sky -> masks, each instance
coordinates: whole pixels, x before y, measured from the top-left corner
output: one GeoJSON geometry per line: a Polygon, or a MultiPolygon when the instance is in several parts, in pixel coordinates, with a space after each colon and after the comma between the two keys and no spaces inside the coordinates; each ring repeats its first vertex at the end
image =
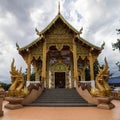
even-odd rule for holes
{"type": "Polygon", "coordinates": [[[105,47],[101,54],[100,54],[98,58],[100,65],[104,64],[104,59],[106,56],[109,66],[110,73],[113,73],[113,76],[120,76],[120,71],[119,73],[117,66],[114,64],[118,61],[120,61],[120,53],[118,50],[114,51],[112,49],[112,43],[115,43],[120,36],[117,35],[116,29],[120,27],[120,0],[0,0],[0,81],[9,83],[11,82],[10,77],[10,67],[13,57],[15,60],[15,64],[18,70],[22,66],[24,73],[27,66],[23,59],[18,53],[17,49],[16,48],[16,43],[18,43],[20,47],[22,47],[30,43],[35,40],[38,36],[36,35],[35,28],[36,28],[40,31],[42,30],[54,19],[58,12],[58,1],[60,1],[60,11],[61,13],[68,22],[75,28],[79,31],[83,26],[83,32],[81,36],[82,37],[93,44],[100,47],[104,41],[105,43],[105,47]]]}

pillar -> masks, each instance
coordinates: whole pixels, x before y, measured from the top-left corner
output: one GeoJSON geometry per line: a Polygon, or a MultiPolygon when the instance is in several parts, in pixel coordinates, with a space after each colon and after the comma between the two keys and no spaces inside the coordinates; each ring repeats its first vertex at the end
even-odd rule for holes
{"type": "Polygon", "coordinates": [[[29,54],[27,64],[27,81],[30,81],[31,69],[31,54],[29,54]]]}
{"type": "Polygon", "coordinates": [[[82,77],[85,82],[85,68],[83,71],[83,76],[82,77]]]}
{"type": "Polygon", "coordinates": [[[90,65],[90,72],[91,80],[94,80],[94,69],[93,62],[94,64],[93,60],[93,57],[91,53],[89,53],[89,57],[90,65]]]}
{"type": "Polygon", "coordinates": [[[44,41],[43,46],[43,52],[42,65],[42,78],[44,82],[46,79],[46,41],[44,41]]]}
{"type": "Polygon", "coordinates": [[[81,69],[79,69],[80,73],[79,75],[81,76],[81,80],[84,81],[85,81],[85,72],[86,66],[82,66],[84,67],[81,69]]]}
{"type": "Polygon", "coordinates": [[[85,81],[85,69],[84,67],[81,73],[82,73],[82,80],[85,81]]]}
{"type": "Polygon", "coordinates": [[[71,58],[71,70],[70,68],[71,72],[71,87],[74,88],[74,78],[73,80],[74,76],[73,69],[74,71],[73,66],[73,56],[71,56],[70,60],[71,58]]]}
{"type": "Polygon", "coordinates": [[[74,80],[78,81],[76,80],[78,80],[78,76],[77,65],[77,55],[76,48],[77,50],[76,45],[75,39],[73,39],[73,58],[74,70],[74,80]]]}
{"type": "Polygon", "coordinates": [[[39,81],[39,72],[36,68],[35,73],[35,80],[38,81],[39,81]]]}

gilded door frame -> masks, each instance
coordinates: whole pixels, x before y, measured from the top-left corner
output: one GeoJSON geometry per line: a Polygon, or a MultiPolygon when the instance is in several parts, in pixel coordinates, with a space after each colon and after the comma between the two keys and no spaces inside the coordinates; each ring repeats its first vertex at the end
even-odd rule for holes
{"type": "MultiPolygon", "coordinates": [[[[51,70],[52,74],[52,78],[51,82],[52,80],[51,84],[52,88],[55,88],[55,72],[65,72],[65,88],[68,88],[69,82],[68,84],[69,80],[68,81],[69,78],[68,77],[69,73],[67,65],[65,64],[60,60],[55,64],[53,65],[51,70]],[[62,65],[66,68],[64,69],[62,69],[62,68],[58,70],[55,69],[55,68],[57,65],[62,65]]],[[[58,67],[59,67],[60,66],[58,66],[58,67]]]]}

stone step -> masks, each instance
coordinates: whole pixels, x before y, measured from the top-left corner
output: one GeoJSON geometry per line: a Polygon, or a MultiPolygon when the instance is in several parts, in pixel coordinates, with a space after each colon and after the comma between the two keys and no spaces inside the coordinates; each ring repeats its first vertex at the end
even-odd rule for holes
{"type": "Polygon", "coordinates": [[[96,106],[94,105],[83,103],[72,103],[74,104],[68,103],[44,103],[46,104],[40,103],[33,103],[29,105],[26,106],[35,106],[36,108],[36,106],[40,107],[38,106],[43,107],[87,107],[96,106]]]}
{"type": "Polygon", "coordinates": [[[61,88],[63,89],[45,89],[41,96],[39,97],[38,98],[38,99],[31,104],[27,105],[30,106],[68,106],[66,107],[71,106],[76,106],[74,107],[81,106],[91,106],[91,104],[89,104],[77,93],[76,89],[65,89],[61,88]]]}
{"type": "Polygon", "coordinates": [[[38,101],[45,100],[50,100],[48,101],[57,100],[55,101],[66,100],[67,101],[68,100],[81,101],[83,100],[84,102],[85,100],[81,98],[54,98],[56,99],[52,98],[46,98],[48,99],[44,98],[39,98],[41,99],[37,99],[36,102],[38,101]]]}
{"type": "Polygon", "coordinates": [[[56,99],[58,100],[54,99],[40,99],[35,101],[36,102],[49,101],[74,101],[75,102],[80,101],[83,102],[81,101],[85,102],[87,101],[80,99],[56,99]]]}

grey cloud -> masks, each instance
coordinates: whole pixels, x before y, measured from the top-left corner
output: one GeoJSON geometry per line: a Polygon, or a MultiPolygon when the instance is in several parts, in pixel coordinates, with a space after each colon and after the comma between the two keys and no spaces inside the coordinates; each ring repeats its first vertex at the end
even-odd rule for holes
{"type": "Polygon", "coordinates": [[[1,0],[0,3],[2,10],[2,12],[6,12],[6,11],[10,12],[14,15],[15,15],[19,23],[20,22],[21,23],[29,21],[29,12],[28,14],[29,10],[30,7],[32,5],[28,3],[30,3],[29,0],[24,0],[26,1],[21,0],[23,1],[17,0],[1,0]]]}
{"type": "Polygon", "coordinates": [[[79,23],[82,18],[82,16],[76,9],[75,13],[77,14],[77,20],[79,23]]]}
{"type": "MultiPolygon", "coordinates": [[[[0,26],[0,33],[3,33],[3,36],[0,36],[0,48],[0,52],[2,52],[2,54],[0,54],[0,58],[1,64],[6,64],[7,66],[5,70],[3,65],[1,65],[3,70],[6,71],[7,75],[4,74],[6,73],[0,73],[0,80],[3,79],[10,79],[9,71],[10,67],[9,66],[12,58],[15,57],[16,61],[20,61],[21,62],[16,62],[17,67],[21,66],[25,69],[26,65],[24,61],[20,55],[18,55],[15,45],[17,41],[21,48],[31,42],[37,37],[35,32],[34,29],[36,27],[40,30],[47,26],[56,15],[57,13],[57,7],[58,1],[48,0],[0,0],[0,18],[4,18],[7,19],[5,14],[10,13],[12,16],[11,21],[7,20],[11,23],[5,25],[1,23],[0,26]],[[39,19],[35,25],[34,23],[36,22],[32,20],[32,19],[30,15],[34,13],[31,11],[36,9],[38,9],[42,10],[42,12],[41,16],[40,16],[35,19],[39,19]],[[8,52],[6,52],[10,47],[9,54],[5,54],[8,52]],[[9,45],[7,47],[6,40],[9,45]]],[[[87,30],[84,37],[90,42],[95,43],[95,40],[97,40],[96,44],[97,43],[99,43],[103,41],[108,40],[111,42],[111,31],[116,27],[113,23],[117,21],[119,19],[120,4],[120,0],[89,0],[84,0],[84,4],[86,4],[86,6],[84,6],[81,2],[82,0],[78,2],[78,0],[61,0],[62,4],[61,9],[62,9],[63,6],[63,11],[61,10],[61,11],[66,19],[67,20],[71,22],[73,26],[80,26],[81,22],[81,20],[84,20],[86,16],[82,13],[81,14],[79,10],[81,7],[85,7],[84,11],[88,16],[89,14],[89,19],[86,24],[88,27],[88,32],[87,30]],[[79,3],[78,8],[74,7],[75,3],[79,3]],[[73,20],[75,15],[76,20],[72,21],[72,18],[73,20]],[[71,14],[76,13],[73,15],[71,14]],[[105,37],[108,36],[109,34],[109,37],[105,37]],[[102,39],[101,41],[99,40],[102,39]]],[[[112,55],[114,56],[114,53],[108,53],[109,46],[106,46],[105,50],[103,52],[100,56],[100,61],[104,63],[104,57],[106,54],[108,58],[112,55]]],[[[116,73],[117,69],[118,68],[114,66],[115,62],[114,61],[118,58],[114,57],[112,57],[112,58],[108,60],[110,64],[110,70],[116,73]]]]}
{"type": "Polygon", "coordinates": [[[48,22],[49,24],[50,20],[49,21],[50,16],[49,16],[52,10],[53,12],[53,9],[51,9],[51,7],[48,7],[49,4],[49,6],[51,5],[50,4],[54,6],[56,4],[54,3],[50,3],[52,2],[49,0],[44,1],[42,0],[34,0],[36,1],[30,0],[1,0],[0,3],[1,12],[0,13],[2,13],[2,14],[4,18],[4,15],[8,12],[9,12],[15,17],[17,21],[17,25],[13,26],[12,26],[8,28],[8,26],[5,26],[1,29],[7,33],[11,40],[18,42],[22,43],[21,42],[20,40],[23,40],[21,41],[25,43],[23,45],[30,43],[33,40],[31,39],[35,39],[35,34],[34,29],[33,27],[37,27],[39,28],[40,26],[44,26],[45,28],[45,25],[44,24],[48,22]],[[31,8],[32,9],[33,9],[36,8],[43,9],[44,11],[42,18],[44,18],[43,20],[43,24],[38,26],[33,26],[33,23],[30,17],[31,8]],[[19,34],[19,31],[23,32],[24,35],[23,36],[19,34]],[[34,37],[32,37],[33,35],[34,37]],[[48,9],[50,10],[47,10],[48,9]]]}
{"type": "Polygon", "coordinates": [[[22,66],[24,71],[26,67],[26,65],[23,59],[22,58],[18,53],[15,45],[17,41],[21,48],[22,47],[28,44],[33,41],[37,37],[35,32],[34,27],[40,27],[32,25],[34,24],[30,17],[31,11],[31,10],[35,8],[44,10],[42,18],[44,16],[43,23],[39,24],[41,26],[45,26],[45,24],[50,22],[50,16],[51,18],[54,16],[52,16],[55,11],[54,9],[50,9],[56,4],[56,2],[52,3],[50,0],[42,1],[43,0],[35,0],[37,1],[29,0],[1,0],[0,3],[0,20],[2,20],[1,22],[4,22],[4,24],[2,23],[0,25],[0,52],[2,52],[2,54],[0,54],[0,65],[3,72],[0,72],[0,81],[3,80],[7,81],[8,80],[10,79],[10,75],[9,73],[11,61],[13,57],[17,60],[15,61],[19,61],[21,62],[16,62],[17,67],[22,66]],[[10,18],[7,16],[9,12],[10,16],[10,18]],[[52,15],[49,14],[52,13],[52,15]],[[48,5],[47,2],[47,1],[48,1],[48,5]],[[50,7],[51,5],[52,7],[50,7]]]}
{"type": "Polygon", "coordinates": [[[104,1],[100,1],[98,5],[97,3],[96,6],[94,10],[98,12],[95,12],[96,14],[93,14],[93,16],[90,16],[93,18],[93,22],[95,22],[91,24],[93,25],[94,23],[94,26],[91,26],[90,30],[91,28],[95,33],[95,31],[99,31],[103,27],[107,25],[111,25],[114,21],[115,19],[119,19],[120,18],[119,16],[119,12],[118,12],[120,9],[119,4],[120,6],[120,1],[118,0],[114,1],[114,0],[109,1],[111,0],[105,0],[107,1],[102,2],[104,1]],[[96,15],[97,14],[100,14],[98,15],[97,16],[96,18],[96,15]]]}

